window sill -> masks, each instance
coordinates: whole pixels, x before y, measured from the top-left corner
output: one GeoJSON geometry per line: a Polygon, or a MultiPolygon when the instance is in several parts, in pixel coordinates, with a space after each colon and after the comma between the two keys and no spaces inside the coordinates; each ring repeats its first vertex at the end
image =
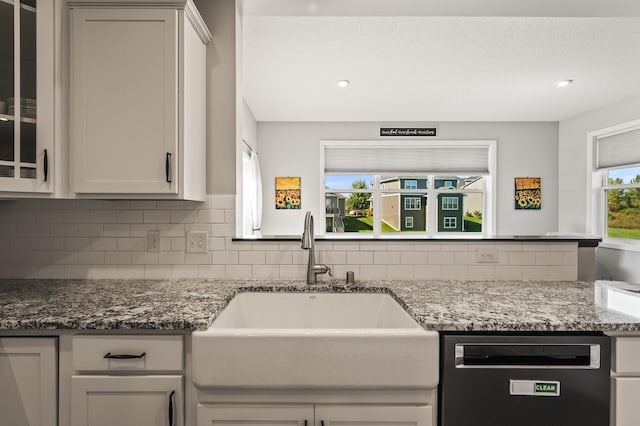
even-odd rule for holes
{"type": "Polygon", "coordinates": [[[623,240],[609,239],[605,239],[600,243],[599,247],[604,248],[616,250],[628,251],[635,252],[640,252],[640,241],[633,240],[628,242],[623,240]]]}

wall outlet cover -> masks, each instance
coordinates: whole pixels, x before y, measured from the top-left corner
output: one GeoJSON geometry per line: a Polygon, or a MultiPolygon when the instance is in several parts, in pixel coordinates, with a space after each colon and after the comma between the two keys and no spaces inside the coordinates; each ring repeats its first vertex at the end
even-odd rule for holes
{"type": "Polygon", "coordinates": [[[188,231],[186,239],[186,253],[207,253],[208,249],[208,233],[205,231],[188,231]]]}
{"type": "Polygon", "coordinates": [[[498,253],[497,249],[493,248],[478,248],[476,252],[476,263],[498,263],[498,253]]]}
{"type": "Polygon", "coordinates": [[[161,231],[149,230],[147,233],[147,252],[161,252],[161,231]]]}

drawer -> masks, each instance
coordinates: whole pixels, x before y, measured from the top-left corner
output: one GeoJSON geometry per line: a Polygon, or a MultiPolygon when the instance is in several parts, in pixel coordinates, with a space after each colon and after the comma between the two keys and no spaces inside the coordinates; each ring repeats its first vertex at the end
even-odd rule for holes
{"type": "Polygon", "coordinates": [[[181,371],[183,367],[183,336],[149,336],[73,336],[73,369],[77,371],[181,371]]]}
{"type": "Polygon", "coordinates": [[[615,372],[619,374],[640,374],[640,337],[615,337],[613,346],[612,369],[615,372]]]}

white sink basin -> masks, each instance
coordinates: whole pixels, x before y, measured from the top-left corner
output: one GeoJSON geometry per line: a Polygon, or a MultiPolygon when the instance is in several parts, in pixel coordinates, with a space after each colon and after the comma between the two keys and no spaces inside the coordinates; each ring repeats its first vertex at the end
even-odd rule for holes
{"type": "Polygon", "coordinates": [[[242,293],[235,297],[206,331],[193,333],[193,380],[197,386],[205,388],[275,388],[433,389],[438,385],[438,333],[426,331],[408,315],[396,301],[387,294],[354,293],[242,293]]]}
{"type": "Polygon", "coordinates": [[[636,317],[640,319],[640,285],[636,284],[616,281],[595,281],[595,301],[596,305],[612,310],[636,317]]]}

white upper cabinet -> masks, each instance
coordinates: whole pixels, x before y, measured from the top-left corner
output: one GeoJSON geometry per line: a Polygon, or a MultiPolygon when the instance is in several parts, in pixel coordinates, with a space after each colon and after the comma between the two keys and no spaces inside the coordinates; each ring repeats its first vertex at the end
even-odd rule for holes
{"type": "Polygon", "coordinates": [[[211,39],[211,35],[191,1],[157,1],[129,6],[123,1],[72,0],[68,2],[71,9],[71,95],[70,99],[71,129],[71,190],[78,196],[92,197],[180,199],[203,200],[205,193],[205,127],[206,45],[211,39]]]}
{"type": "Polygon", "coordinates": [[[54,150],[54,62],[59,50],[58,39],[54,33],[54,9],[59,4],[50,0],[0,0],[0,196],[16,197],[36,194],[47,196],[53,192],[54,169],[59,166],[53,162],[56,154],[54,150]]]}

